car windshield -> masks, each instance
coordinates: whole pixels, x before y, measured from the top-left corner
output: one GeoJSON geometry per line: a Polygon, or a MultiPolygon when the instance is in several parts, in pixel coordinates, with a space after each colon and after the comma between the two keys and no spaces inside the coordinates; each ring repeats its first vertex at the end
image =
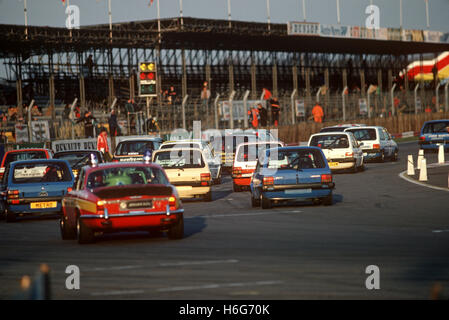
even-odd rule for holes
{"type": "Polygon", "coordinates": [[[325,168],[325,161],[320,151],[311,149],[305,149],[301,150],[294,150],[271,152],[267,158],[263,160],[264,164],[263,167],[271,169],[285,170],[290,169],[297,169],[295,170],[304,169],[310,169],[325,168]]]}
{"type": "Polygon", "coordinates": [[[55,154],[53,158],[67,160],[71,166],[75,166],[74,165],[79,163],[80,162],[84,162],[83,159],[89,159],[90,154],[94,153],[95,154],[94,152],[86,152],[67,153],[55,154]]]}
{"type": "Polygon", "coordinates": [[[346,130],[353,133],[355,137],[358,141],[372,141],[377,139],[376,133],[376,129],[371,129],[373,128],[367,129],[369,128],[366,128],[362,129],[354,129],[346,130]]]}
{"type": "Polygon", "coordinates": [[[239,147],[237,155],[237,161],[241,162],[252,161],[257,161],[258,158],[265,153],[265,150],[268,149],[279,147],[282,145],[278,144],[251,144],[249,145],[243,145],[239,147]]]}
{"type": "Polygon", "coordinates": [[[440,121],[436,122],[426,123],[423,129],[423,133],[425,134],[442,133],[449,133],[449,121],[440,121]]]}
{"type": "Polygon", "coordinates": [[[101,187],[122,186],[130,185],[153,184],[167,184],[169,183],[164,173],[159,168],[145,167],[119,167],[96,170],[88,175],[86,188],[93,189],[101,187]]]}
{"type": "Polygon", "coordinates": [[[70,170],[65,163],[44,163],[33,163],[19,164],[14,167],[13,178],[13,183],[19,184],[24,183],[34,183],[57,182],[68,182],[72,180],[72,176],[70,174],[70,170]]]}
{"type": "Polygon", "coordinates": [[[154,150],[154,145],[152,141],[128,141],[126,142],[122,142],[117,146],[116,155],[120,156],[125,155],[142,155],[148,150],[154,150]]]}
{"type": "Polygon", "coordinates": [[[28,151],[24,152],[14,152],[8,153],[5,159],[4,165],[5,167],[10,163],[16,161],[26,160],[41,159],[46,159],[47,157],[45,152],[43,151],[28,151]]]}
{"type": "Polygon", "coordinates": [[[348,137],[344,134],[331,134],[329,135],[319,135],[313,136],[310,142],[310,146],[314,146],[318,147],[322,149],[330,149],[349,148],[349,144],[348,137]]]}
{"type": "Polygon", "coordinates": [[[197,150],[175,150],[171,151],[158,152],[155,157],[154,162],[160,165],[164,168],[201,168],[205,167],[205,163],[202,156],[201,152],[197,150]]]}

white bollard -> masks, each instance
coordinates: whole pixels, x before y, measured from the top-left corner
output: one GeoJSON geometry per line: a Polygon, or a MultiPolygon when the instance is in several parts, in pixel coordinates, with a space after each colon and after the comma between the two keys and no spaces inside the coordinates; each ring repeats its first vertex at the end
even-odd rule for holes
{"type": "Polygon", "coordinates": [[[424,157],[421,161],[421,165],[419,177],[419,181],[428,181],[427,174],[427,169],[426,160],[424,157]]]}
{"type": "Polygon", "coordinates": [[[438,162],[439,164],[443,164],[445,161],[444,146],[443,144],[439,144],[438,158],[438,162]]]}
{"type": "Polygon", "coordinates": [[[417,162],[417,169],[421,169],[421,162],[424,157],[424,151],[425,150],[421,149],[419,151],[417,162]]]}
{"type": "Polygon", "coordinates": [[[413,159],[413,155],[408,155],[408,160],[407,171],[407,175],[415,175],[415,171],[413,159]]]}

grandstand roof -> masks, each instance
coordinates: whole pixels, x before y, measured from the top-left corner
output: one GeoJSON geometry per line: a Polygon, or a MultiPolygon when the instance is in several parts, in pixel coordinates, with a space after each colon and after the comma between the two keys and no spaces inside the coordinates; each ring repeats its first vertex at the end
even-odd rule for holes
{"type": "MultiPolygon", "coordinates": [[[[189,49],[219,50],[268,51],[331,53],[391,55],[398,55],[428,53],[437,53],[449,50],[449,43],[412,42],[383,40],[325,37],[321,36],[287,35],[287,24],[272,24],[253,22],[204,19],[185,17],[181,26],[181,18],[173,18],[161,19],[161,48],[174,49],[180,48],[189,49]]],[[[157,20],[123,22],[113,24],[113,42],[109,41],[109,26],[104,24],[100,25],[92,25],[72,30],[72,39],[67,28],[29,26],[28,31],[28,39],[24,39],[25,27],[17,25],[0,25],[0,57],[21,53],[25,55],[40,54],[62,51],[78,51],[113,47],[118,48],[153,48],[158,42],[157,20]]]]}

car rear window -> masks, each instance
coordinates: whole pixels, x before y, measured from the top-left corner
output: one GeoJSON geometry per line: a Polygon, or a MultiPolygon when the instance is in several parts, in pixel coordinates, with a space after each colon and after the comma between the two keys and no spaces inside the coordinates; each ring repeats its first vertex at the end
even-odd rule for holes
{"type": "Polygon", "coordinates": [[[372,141],[377,139],[376,130],[377,129],[370,128],[368,129],[355,129],[345,130],[351,132],[352,132],[357,140],[362,141],[372,141]]]}
{"type": "Polygon", "coordinates": [[[249,145],[244,145],[239,147],[237,155],[237,161],[241,162],[252,161],[257,161],[258,157],[264,154],[266,149],[276,148],[282,146],[279,144],[251,144],[249,145]]]}
{"type": "Polygon", "coordinates": [[[313,136],[310,142],[310,146],[314,146],[318,147],[322,149],[330,149],[349,148],[349,144],[348,137],[344,134],[330,134],[328,135],[321,135],[313,136]]]}
{"type": "Polygon", "coordinates": [[[132,185],[149,184],[167,184],[169,183],[164,173],[159,168],[145,167],[123,167],[109,168],[101,170],[97,170],[89,174],[87,178],[87,188],[92,189],[104,187],[132,185]]]}
{"type": "Polygon", "coordinates": [[[47,154],[43,151],[27,151],[25,152],[12,152],[7,154],[5,160],[4,164],[5,168],[9,163],[16,161],[26,160],[41,159],[47,159],[47,154]]]}
{"type": "Polygon", "coordinates": [[[241,135],[243,136],[228,136],[222,137],[222,151],[228,153],[235,153],[236,151],[237,146],[243,143],[254,142],[257,140],[256,136],[245,136],[241,135]]]}
{"type": "Polygon", "coordinates": [[[53,158],[56,159],[60,159],[67,160],[71,166],[72,166],[80,162],[85,158],[89,156],[93,153],[98,159],[98,156],[94,153],[96,152],[78,152],[76,153],[71,153],[55,154],[53,158]]]}
{"type": "Polygon", "coordinates": [[[160,149],[180,148],[200,148],[200,144],[192,143],[178,143],[174,144],[166,144],[162,145],[160,149]]]}
{"type": "Polygon", "coordinates": [[[127,142],[120,142],[118,146],[117,147],[116,152],[115,154],[119,156],[128,155],[142,155],[148,150],[155,150],[154,145],[152,141],[129,141],[127,142]]]}
{"type": "Polygon", "coordinates": [[[35,183],[58,182],[68,182],[72,180],[72,177],[70,173],[70,170],[65,163],[26,163],[14,166],[13,171],[13,183],[19,184],[26,183],[35,183]]]}
{"type": "Polygon", "coordinates": [[[309,149],[304,149],[300,150],[287,150],[289,151],[282,150],[272,153],[264,160],[264,167],[266,168],[282,170],[285,169],[312,169],[325,168],[326,165],[321,152],[319,150],[309,149]]]}
{"type": "Polygon", "coordinates": [[[349,127],[327,127],[320,130],[321,133],[328,132],[340,132],[344,131],[344,130],[349,127]]]}
{"type": "Polygon", "coordinates": [[[201,168],[205,167],[205,163],[202,156],[202,153],[197,150],[187,150],[176,150],[170,151],[158,152],[155,157],[154,162],[160,165],[164,168],[168,169],[173,168],[201,168]]]}
{"type": "Polygon", "coordinates": [[[436,122],[426,123],[423,128],[423,132],[424,134],[443,133],[448,133],[448,131],[447,127],[449,127],[449,121],[440,121],[436,122]]]}

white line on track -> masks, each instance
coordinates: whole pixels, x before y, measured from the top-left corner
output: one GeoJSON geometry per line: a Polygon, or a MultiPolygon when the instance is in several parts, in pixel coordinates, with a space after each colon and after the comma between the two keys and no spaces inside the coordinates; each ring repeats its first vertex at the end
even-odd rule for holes
{"type": "Polygon", "coordinates": [[[141,268],[144,266],[140,265],[129,265],[127,266],[115,266],[111,267],[97,268],[92,269],[92,271],[110,271],[125,270],[141,268]]]}
{"type": "Polygon", "coordinates": [[[421,186],[436,190],[449,192],[449,188],[445,188],[429,185],[425,183],[420,182],[408,177],[407,175],[407,171],[404,171],[399,174],[399,177],[411,183],[421,186]]]}
{"type": "Polygon", "coordinates": [[[248,213],[228,214],[221,214],[213,215],[215,214],[209,215],[200,215],[192,217],[184,218],[187,219],[191,219],[200,217],[203,218],[207,218],[226,217],[245,216],[246,216],[267,215],[285,213],[299,213],[303,212],[299,210],[296,210],[292,211],[274,211],[256,212],[248,213]]]}
{"type": "Polygon", "coordinates": [[[283,281],[275,280],[270,280],[268,281],[245,282],[237,283],[212,284],[201,285],[195,286],[190,286],[172,287],[157,289],[158,292],[165,292],[186,291],[206,289],[213,289],[224,288],[235,287],[256,286],[271,285],[275,285],[283,283],[283,281]]]}
{"type": "Polygon", "coordinates": [[[114,291],[96,292],[94,292],[89,295],[94,296],[109,296],[122,295],[141,294],[145,292],[144,290],[118,290],[114,291]]]}
{"type": "Polygon", "coordinates": [[[172,266],[179,266],[198,265],[204,265],[228,263],[238,263],[239,261],[240,260],[233,259],[229,259],[227,260],[223,260],[195,261],[172,262],[163,263],[159,263],[159,266],[163,267],[172,266]]]}
{"type": "Polygon", "coordinates": [[[431,232],[436,233],[440,233],[449,232],[449,229],[445,229],[447,230],[434,230],[431,232]]]}

